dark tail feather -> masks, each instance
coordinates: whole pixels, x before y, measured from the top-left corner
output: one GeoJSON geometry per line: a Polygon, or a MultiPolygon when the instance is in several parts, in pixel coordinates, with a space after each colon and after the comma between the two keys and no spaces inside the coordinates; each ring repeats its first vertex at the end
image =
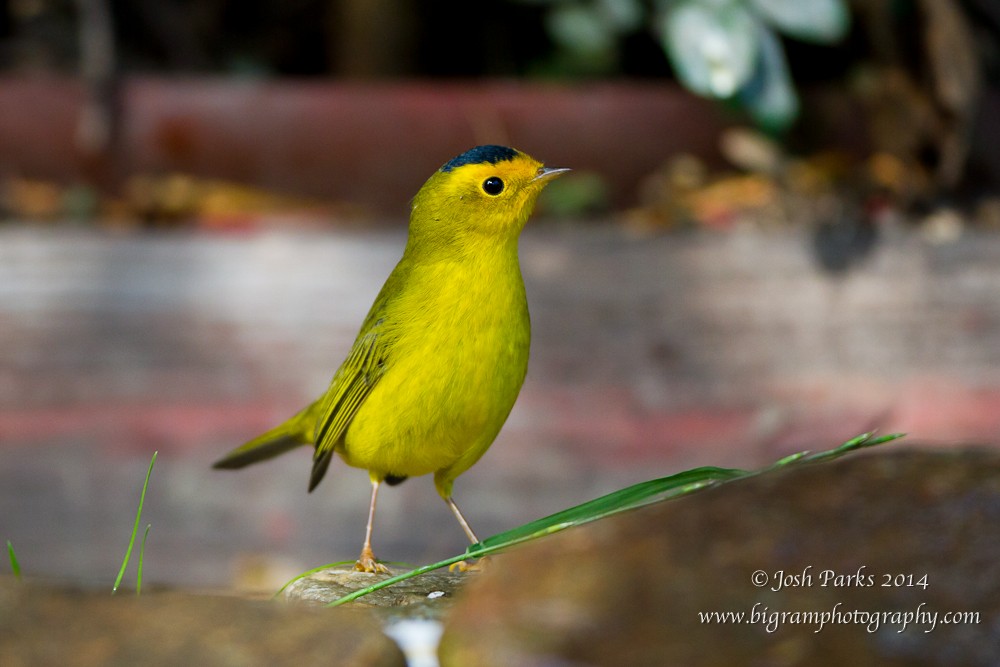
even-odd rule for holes
{"type": "Polygon", "coordinates": [[[292,435],[282,435],[277,437],[269,438],[262,436],[228,453],[221,459],[215,462],[212,467],[218,469],[236,469],[272,458],[305,444],[299,437],[292,435]]]}
{"type": "Polygon", "coordinates": [[[314,463],[312,469],[308,491],[311,493],[322,480],[329,466],[333,456],[333,450],[329,449],[321,452],[317,451],[317,455],[314,459],[314,463]]]}

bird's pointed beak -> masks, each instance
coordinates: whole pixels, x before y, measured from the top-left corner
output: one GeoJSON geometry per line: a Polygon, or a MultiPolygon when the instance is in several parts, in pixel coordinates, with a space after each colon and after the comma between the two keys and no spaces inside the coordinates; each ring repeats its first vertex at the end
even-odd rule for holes
{"type": "Polygon", "coordinates": [[[536,175],[532,180],[533,182],[544,183],[570,171],[570,168],[558,168],[540,167],[536,175]]]}

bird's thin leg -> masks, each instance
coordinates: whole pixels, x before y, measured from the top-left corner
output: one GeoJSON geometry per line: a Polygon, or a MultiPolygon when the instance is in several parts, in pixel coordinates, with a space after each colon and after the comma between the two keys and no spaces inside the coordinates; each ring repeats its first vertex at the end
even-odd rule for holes
{"type": "Polygon", "coordinates": [[[477,537],[452,497],[450,496],[444,499],[452,511],[472,544],[480,542],[479,538],[477,537]]]}
{"type": "MultiPolygon", "coordinates": [[[[481,541],[476,535],[463,515],[452,497],[450,495],[444,499],[451,509],[471,543],[475,544],[481,541]]],[[[456,569],[463,572],[481,570],[485,564],[489,561],[489,557],[483,556],[474,564],[463,561],[454,564],[448,569],[452,570],[456,569]]]]}
{"type": "Polygon", "coordinates": [[[380,480],[372,479],[372,492],[370,504],[364,544],[358,560],[355,565],[355,570],[372,573],[389,573],[389,569],[376,561],[371,545],[371,540],[378,492],[381,482],[380,480]]]}

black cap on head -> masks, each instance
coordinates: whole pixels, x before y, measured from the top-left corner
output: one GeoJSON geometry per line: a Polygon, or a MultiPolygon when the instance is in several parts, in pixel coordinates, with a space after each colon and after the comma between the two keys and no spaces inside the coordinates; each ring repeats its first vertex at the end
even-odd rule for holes
{"type": "Polygon", "coordinates": [[[443,165],[439,170],[443,172],[447,172],[467,164],[481,164],[486,163],[495,164],[501,161],[510,160],[514,159],[519,153],[515,150],[508,147],[496,145],[482,145],[471,149],[452,159],[443,165]]]}

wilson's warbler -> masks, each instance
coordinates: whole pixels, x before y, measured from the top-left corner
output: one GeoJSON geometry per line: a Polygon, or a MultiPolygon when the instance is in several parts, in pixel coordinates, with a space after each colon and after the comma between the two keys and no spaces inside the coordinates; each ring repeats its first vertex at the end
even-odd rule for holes
{"type": "Polygon", "coordinates": [[[398,484],[407,478],[433,473],[436,489],[449,506],[472,543],[479,542],[452,497],[453,481],[475,463],[493,442],[516,400],[527,370],[530,336],[529,314],[518,259],[518,238],[544,185],[569,169],[548,168],[524,153],[503,146],[478,146],[446,162],[421,188],[412,202],[408,240],[402,257],[380,291],[347,358],[337,370],[327,391],[317,400],[280,425],[236,449],[214,464],[215,468],[238,468],[276,456],[300,445],[315,446],[309,491],[319,485],[335,452],[350,466],[367,469],[373,485],[365,540],[355,569],[368,572],[388,572],[372,553],[371,538],[377,496],[381,483],[398,484]]]}

